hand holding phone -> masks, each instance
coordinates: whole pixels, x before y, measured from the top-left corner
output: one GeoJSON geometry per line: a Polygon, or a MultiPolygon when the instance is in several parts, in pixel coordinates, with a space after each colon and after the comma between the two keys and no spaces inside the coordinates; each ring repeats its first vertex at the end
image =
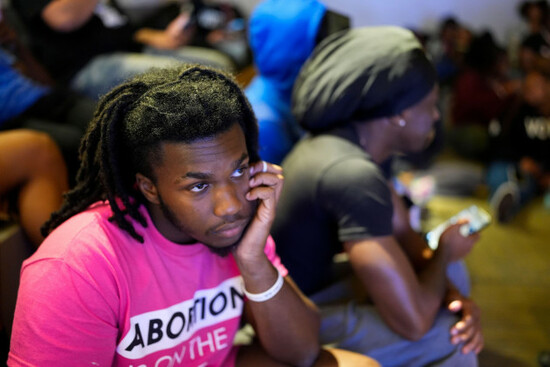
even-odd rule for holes
{"type": "Polygon", "coordinates": [[[459,222],[461,220],[467,220],[467,223],[463,224],[460,229],[460,233],[465,237],[478,232],[487,227],[491,222],[491,217],[489,213],[483,209],[473,204],[472,206],[468,207],[439,225],[427,233],[425,237],[429,247],[433,250],[437,249],[441,235],[448,227],[459,222]]]}

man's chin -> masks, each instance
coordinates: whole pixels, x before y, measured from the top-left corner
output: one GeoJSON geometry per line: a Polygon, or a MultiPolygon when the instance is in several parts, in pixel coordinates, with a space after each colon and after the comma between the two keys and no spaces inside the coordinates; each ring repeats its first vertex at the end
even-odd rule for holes
{"type": "Polygon", "coordinates": [[[240,244],[242,237],[246,231],[246,227],[238,236],[231,239],[225,238],[218,242],[214,242],[218,244],[213,246],[214,241],[209,243],[203,242],[206,247],[213,253],[218,255],[222,257],[226,257],[228,255],[240,244]]]}
{"type": "Polygon", "coordinates": [[[221,247],[215,247],[210,245],[206,245],[209,250],[213,253],[221,257],[225,257],[232,253],[235,248],[239,245],[240,241],[238,241],[234,243],[233,244],[221,247]]]}

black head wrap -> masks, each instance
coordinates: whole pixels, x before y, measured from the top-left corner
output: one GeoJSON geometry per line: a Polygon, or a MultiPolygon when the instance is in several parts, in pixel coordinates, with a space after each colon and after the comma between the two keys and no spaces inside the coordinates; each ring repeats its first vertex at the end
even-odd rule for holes
{"type": "Polygon", "coordinates": [[[353,120],[367,120],[382,117],[394,116],[423,99],[433,88],[436,82],[436,72],[417,39],[411,31],[392,26],[358,28],[337,33],[324,40],[315,50],[302,69],[295,84],[293,92],[292,110],[297,120],[306,130],[317,132],[329,129],[353,120]]]}

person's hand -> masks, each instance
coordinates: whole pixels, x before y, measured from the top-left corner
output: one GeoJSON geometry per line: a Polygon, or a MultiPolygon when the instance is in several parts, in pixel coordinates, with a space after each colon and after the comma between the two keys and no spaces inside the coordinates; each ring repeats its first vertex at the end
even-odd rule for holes
{"type": "Polygon", "coordinates": [[[245,232],[239,245],[235,249],[235,256],[239,259],[249,261],[253,261],[259,257],[264,256],[264,246],[269,235],[272,223],[275,217],[276,209],[282,188],[283,184],[282,167],[262,161],[252,165],[249,169],[249,180],[250,190],[246,195],[246,200],[258,202],[257,210],[245,232]]]}
{"type": "Polygon", "coordinates": [[[191,20],[191,15],[187,12],[183,12],[169,23],[164,32],[171,38],[180,42],[184,41],[185,43],[179,46],[189,43],[194,34],[194,27],[188,25],[191,20]]]}
{"type": "Polygon", "coordinates": [[[446,251],[448,251],[449,257],[449,261],[451,262],[459,260],[465,257],[471,250],[480,237],[479,233],[472,234],[465,237],[460,232],[460,227],[468,222],[465,218],[447,228],[442,234],[439,241],[440,246],[446,251]]]}
{"type": "Polygon", "coordinates": [[[195,33],[195,27],[186,27],[187,22],[189,21],[189,17],[186,13],[182,13],[181,15],[172,20],[165,30],[159,30],[148,28],[143,28],[137,31],[134,37],[136,41],[155,48],[167,50],[173,50],[186,45],[190,43],[195,33]]]}
{"type": "Polygon", "coordinates": [[[462,344],[461,352],[465,354],[473,352],[477,354],[482,350],[484,343],[481,327],[481,313],[479,307],[470,299],[463,296],[457,291],[452,291],[447,294],[446,303],[447,307],[450,311],[461,315],[461,319],[450,329],[451,343],[455,345],[462,344]]]}

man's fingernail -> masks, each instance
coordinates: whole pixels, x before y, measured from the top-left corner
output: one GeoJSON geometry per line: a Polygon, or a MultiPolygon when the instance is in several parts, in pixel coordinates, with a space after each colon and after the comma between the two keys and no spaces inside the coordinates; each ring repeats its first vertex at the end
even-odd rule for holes
{"type": "Polygon", "coordinates": [[[449,304],[449,309],[453,310],[460,309],[461,305],[461,301],[457,300],[453,301],[449,304]]]}

